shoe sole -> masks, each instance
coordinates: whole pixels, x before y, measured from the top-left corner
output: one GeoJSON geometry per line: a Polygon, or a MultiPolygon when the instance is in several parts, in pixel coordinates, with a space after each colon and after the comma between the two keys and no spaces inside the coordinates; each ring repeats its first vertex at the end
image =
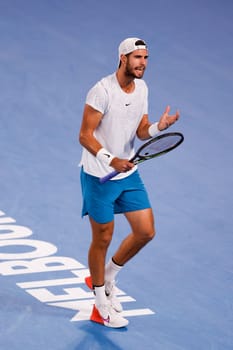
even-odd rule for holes
{"type": "Polygon", "coordinates": [[[120,325],[117,325],[113,323],[112,324],[109,316],[107,320],[102,317],[99,312],[95,305],[93,307],[92,313],[90,319],[93,322],[98,323],[104,326],[111,328],[123,328],[127,326],[129,322],[128,321],[128,320],[122,318],[124,321],[125,322],[120,325]]]}
{"type": "Polygon", "coordinates": [[[85,283],[90,290],[93,290],[92,280],[91,276],[89,276],[85,278],[85,283]]]}

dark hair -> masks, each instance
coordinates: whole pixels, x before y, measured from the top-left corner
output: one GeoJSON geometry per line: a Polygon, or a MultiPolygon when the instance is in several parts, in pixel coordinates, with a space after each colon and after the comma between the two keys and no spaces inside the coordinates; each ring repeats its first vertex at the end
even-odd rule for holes
{"type": "Polygon", "coordinates": [[[137,40],[135,43],[135,46],[144,45],[147,49],[147,44],[144,42],[146,41],[144,41],[140,39],[141,40],[137,40]]]}
{"type": "MultiPolygon", "coordinates": [[[[147,49],[147,44],[142,40],[140,39],[135,42],[135,46],[142,46],[142,45],[146,47],[147,49]]],[[[121,65],[121,59],[118,66],[119,69],[121,65]]],[[[125,55],[127,57],[131,54],[129,53],[125,55]]]]}

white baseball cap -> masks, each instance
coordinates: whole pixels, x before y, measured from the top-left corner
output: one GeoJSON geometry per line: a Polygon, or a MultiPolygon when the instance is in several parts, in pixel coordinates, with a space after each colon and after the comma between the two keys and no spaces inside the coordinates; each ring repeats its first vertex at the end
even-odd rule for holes
{"type": "Polygon", "coordinates": [[[119,48],[119,60],[121,56],[122,55],[126,55],[136,50],[143,49],[148,49],[145,41],[139,38],[128,38],[126,39],[120,43],[119,48]]]}

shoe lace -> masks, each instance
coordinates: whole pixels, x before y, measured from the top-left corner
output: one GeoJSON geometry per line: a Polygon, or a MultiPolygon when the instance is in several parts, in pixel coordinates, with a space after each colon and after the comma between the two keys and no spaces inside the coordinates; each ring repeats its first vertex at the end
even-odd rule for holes
{"type": "Polygon", "coordinates": [[[114,281],[107,282],[109,281],[105,282],[105,289],[106,295],[110,297],[114,297],[116,293],[116,282],[114,281]]]}

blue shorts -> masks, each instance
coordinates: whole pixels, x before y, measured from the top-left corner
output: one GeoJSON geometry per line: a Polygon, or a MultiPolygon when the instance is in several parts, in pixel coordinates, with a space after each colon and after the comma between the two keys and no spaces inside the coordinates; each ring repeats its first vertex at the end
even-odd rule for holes
{"type": "Polygon", "coordinates": [[[103,184],[100,185],[99,178],[85,173],[82,168],[81,173],[81,183],[83,198],[82,216],[88,215],[99,223],[106,223],[112,221],[114,218],[114,214],[123,213],[150,208],[151,207],[147,192],[137,170],[132,174],[125,178],[118,180],[110,180],[103,184]]]}

